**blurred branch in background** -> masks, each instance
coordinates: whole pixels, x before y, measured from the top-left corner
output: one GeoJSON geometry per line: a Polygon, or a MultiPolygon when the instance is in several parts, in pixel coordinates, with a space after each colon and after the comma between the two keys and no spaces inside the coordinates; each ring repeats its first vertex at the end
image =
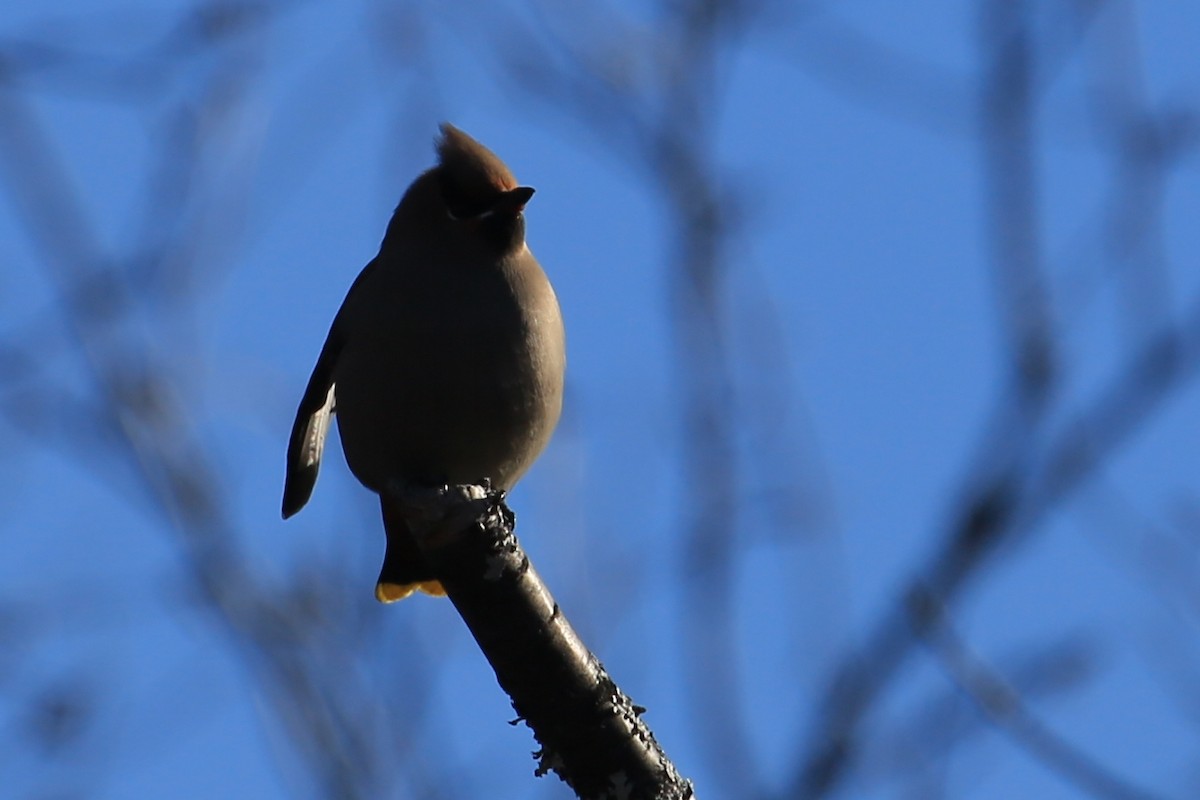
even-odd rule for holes
{"type": "MultiPolygon", "coordinates": [[[[31,448],[56,451],[138,512],[177,547],[191,598],[244,666],[285,751],[276,755],[295,796],[465,798],[495,790],[490,762],[447,747],[444,700],[433,689],[447,654],[424,652],[410,614],[369,614],[338,565],[315,561],[274,573],[246,555],[260,523],[234,510],[232,488],[242,481],[215,444],[205,382],[223,379],[201,319],[264,232],[248,207],[260,160],[287,160],[274,199],[297,187],[359,106],[385,104],[396,129],[383,163],[434,128],[417,112],[456,97],[461,40],[484,37],[476,54],[495,84],[461,91],[463,105],[497,90],[516,100],[523,126],[551,118],[620,165],[652,199],[661,246],[662,313],[667,321],[673,435],[645,446],[669,449],[679,495],[669,505],[677,580],[678,642],[636,658],[670,666],[688,710],[689,762],[659,725],[655,728],[686,774],[703,767],[698,796],[789,798],[951,795],[948,764],[993,724],[1018,753],[1029,753],[1085,797],[1146,797],[1164,783],[1152,764],[1136,775],[1091,753],[1048,715],[1047,704],[1066,693],[1078,701],[1100,674],[1111,630],[1068,631],[997,659],[964,605],[1017,564],[1080,490],[1108,480],[1118,455],[1162,418],[1200,366],[1200,299],[1178,283],[1166,239],[1183,216],[1173,211],[1169,185],[1200,142],[1200,109],[1191,97],[1164,99],[1150,89],[1138,25],[1144,6],[1130,0],[976,0],[964,47],[974,64],[958,72],[872,20],[878,9],[741,0],[667,0],[641,6],[515,2],[444,11],[424,2],[347,4],[335,13],[362,16],[351,47],[339,47],[298,78],[280,78],[301,56],[290,24],[321,4],[222,1],[138,12],[48,16],[0,33],[0,180],[29,260],[50,299],[0,327],[0,414],[31,448]],[[756,238],[781,220],[727,159],[731,101],[749,57],[781,53],[789,66],[770,66],[780,86],[807,80],[930,135],[974,148],[987,287],[994,311],[997,390],[968,457],[939,495],[944,524],[929,528],[886,604],[859,619],[804,582],[802,542],[826,536],[834,505],[878,503],[879,497],[839,495],[814,445],[803,442],[803,398],[789,380],[797,347],[755,253],[756,238]],[[782,574],[771,634],[793,638],[815,612],[848,627],[802,643],[776,667],[781,688],[807,692],[793,728],[766,731],[748,697],[746,662],[772,657],[748,640],[741,602],[754,543],[771,542],[782,574]],[[48,109],[65,98],[110,108],[141,134],[121,151],[131,162],[132,223],[87,179],[89,153],[48,109]],[[1099,156],[1100,189],[1069,203],[1091,211],[1065,246],[1053,236],[1049,148],[1066,142],[1099,156]],[[1109,291],[1121,302],[1114,347],[1085,349],[1089,307],[1109,291]],[[258,105],[275,102],[289,132],[281,154],[262,153],[254,132],[258,105]],[[1077,107],[1061,100],[1059,83],[1082,72],[1087,91],[1077,107]],[[760,750],[762,741],[785,742],[784,764],[760,750]],[[931,685],[914,677],[920,663],[937,666],[931,685]],[[808,671],[827,675],[823,683],[797,688],[808,671]],[[352,60],[363,41],[371,49],[363,65],[352,60]],[[897,714],[896,697],[917,698],[897,714]],[[404,644],[382,653],[380,639],[404,644]]],[[[21,709],[1,730],[49,753],[99,747],[84,732],[103,723],[105,680],[87,668],[17,680],[48,611],[0,595],[0,642],[14,645],[0,665],[0,696],[21,709]]],[[[1196,565],[1180,555],[1169,574],[1143,555],[1145,593],[1167,592],[1196,619],[1187,583],[1196,565]]],[[[844,269],[844,264],[808,265],[806,223],[786,208],[788,270],[844,269]]],[[[796,124],[787,99],[756,112],[771,126],[796,124]]],[[[893,529],[837,533],[877,541],[925,523],[895,518],[893,529]]],[[[798,131],[790,156],[803,164],[824,162],[798,131]]],[[[1197,701],[1183,688],[1179,716],[1195,724],[1197,701]]],[[[70,474],[58,490],[70,497],[84,479],[70,474]]],[[[1197,674],[1181,648],[1175,675],[1197,674]]],[[[1195,478],[1176,475],[1186,499],[1195,478]]],[[[1184,533],[1170,552],[1191,551],[1184,533]]],[[[633,692],[657,713],[662,702],[633,692]]]]}
{"type": "MultiPolygon", "coordinates": [[[[1040,8],[1035,3],[980,2],[983,66],[979,115],[994,278],[1011,379],[997,402],[998,418],[985,430],[976,465],[966,472],[966,485],[953,494],[958,508],[939,546],[862,647],[835,671],[819,722],[790,791],[796,797],[827,797],[854,767],[862,726],[899,676],[918,639],[929,635],[930,618],[913,612],[910,598],[928,593],[939,606],[953,607],[971,584],[979,580],[1005,544],[1037,533],[1045,518],[1082,483],[1092,477],[1132,435],[1140,430],[1200,366],[1200,303],[1194,303],[1179,325],[1161,317],[1151,335],[1142,335],[1130,357],[1110,382],[1075,410],[1050,405],[1066,400],[1066,392],[1054,392],[1060,375],[1072,366],[1057,349],[1040,239],[1039,181],[1034,163],[1034,121],[1046,79],[1040,65],[1063,58],[1035,38],[1040,8]],[[1050,416],[1058,418],[1057,427],[1045,424],[1050,416]]],[[[1096,2],[1078,6],[1081,23],[1091,21],[1096,2]]],[[[1135,796],[1116,790],[1096,796],[1135,796]]],[[[1123,127],[1131,124],[1128,116],[1113,122],[1123,127]]],[[[1151,114],[1141,109],[1126,109],[1131,114],[1151,114]]]]}
{"type": "MultiPolygon", "coordinates": [[[[909,787],[908,796],[923,797],[945,796],[949,794],[948,780],[951,762],[962,751],[976,744],[994,729],[990,721],[958,685],[942,683],[915,704],[915,711],[894,725],[880,725],[862,760],[865,783],[884,785],[896,783],[909,787]]],[[[1015,693],[1026,703],[1043,703],[1075,694],[1092,679],[1098,668],[1097,648],[1091,637],[1068,633],[1047,644],[1022,649],[1020,656],[998,659],[1015,693]]]]}
{"type": "MultiPolygon", "coordinates": [[[[16,428],[64,450],[70,460],[93,466],[97,475],[177,538],[197,602],[225,632],[231,650],[241,654],[317,792],[325,797],[379,797],[384,784],[405,783],[414,797],[439,797],[443,782],[407,756],[412,748],[385,722],[389,710],[376,702],[377,688],[364,684],[352,664],[371,630],[355,619],[360,611],[342,601],[343,581],[300,580],[283,587],[249,571],[238,543],[253,535],[229,515],[227,485],[199,433],[205,414],[192,366],[200,362],[199,345],[177,331],[180,317],[192,318],[226,265],[240,261],[239,195],[245,191],[226,170],[228,136],[239,121],[259,76],[255,64],[284,6],[251,3],[197,5],[152,46],[126,59],[88,54],[84,23],[59,30],[65,44],[26,42],[0,48],[0,156],[6,190],[49,278],[70,344],[62,353],[46,353],[43,337],[10,330],[3,347],[12,368],[4,376],[2,410],[16,428]],[[116,102],[138,117],[149,135],[151,175],[140,201],[146,215],[127,246],[110,247],[73,166],[60,157],[62,135],[40,122],[33,85],[47,83],[116,102]],[[78,368],[85,378],[83,398],[56,388],[59,374],[78,368]]],[[[407,718],[418,721],[423,709],[410,703],[407,718]]],[[[423,698],[416,680],[406,689],[423,698]]]]}
{"type": "Polygon", "coordinates": [[[1116,800],[1148,800],[1156,795],[1129,784],[1080,751],[1037,719],[1028,706],[1016,684],[1006,680],[974,654],[958,636],[944,615],[945,610],[936,598],[926,595],[911,597],[913,617],[928,621],[924,642],[935,654],[950,677],[997,727],[1009,734],[1020,747],[1091,796],[1116,800]]]}

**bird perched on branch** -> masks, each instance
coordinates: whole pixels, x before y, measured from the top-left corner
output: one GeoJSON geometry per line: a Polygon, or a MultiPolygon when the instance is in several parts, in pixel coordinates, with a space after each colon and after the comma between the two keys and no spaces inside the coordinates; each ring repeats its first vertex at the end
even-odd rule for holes
{"type": "Polygon", "coordinates": [[[380,602],[393,602],[418,591],[445,594],[426,565],[389,487],[409,483],[434,485],[480,483],[489,478],[493,486],[507,491],[523,475],[546,445],[560,416],[565,366],[564,333],[557,299],[546,276],[526,244],[524,209],[535,190],[518,184],[505,164],[487,148],[450,124],[443,124],[436,148],[440,163],[420,175],[405,192],[389,223],[377,256],[359,274],[338,311],[299,406],[289,444],[282,512],[285,519],[303,508],[314,488],[331,415],[335,412],[347,465],[362,484],[380,495],[387,545],[375,593],[380,602]]]}

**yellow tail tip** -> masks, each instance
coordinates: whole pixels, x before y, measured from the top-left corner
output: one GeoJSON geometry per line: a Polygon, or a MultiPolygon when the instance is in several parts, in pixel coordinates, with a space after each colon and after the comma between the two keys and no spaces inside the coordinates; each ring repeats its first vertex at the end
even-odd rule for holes
{"type": "Polygon", "coordinates": [[[445,596],[446,593],[440,581],[433,580],[413,583],[401,584],[382,582],[377,583],[375,590],[375,598],[382,603],[392,603],[405,599],[417,591],[433,596],[445,596]]]}

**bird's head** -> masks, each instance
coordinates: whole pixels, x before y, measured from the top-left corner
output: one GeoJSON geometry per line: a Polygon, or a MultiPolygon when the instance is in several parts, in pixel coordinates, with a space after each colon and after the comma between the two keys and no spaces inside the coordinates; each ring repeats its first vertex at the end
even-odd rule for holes
{"type": "Polygon", "coordinates": [[[525,227],[523,210],[534,193],[534,188],[519,185],[506,165],[490,150],[462,131],[448,123],[442,123],[436,146],[439,163],[416,181],[402,200],[392,224],[402,218],[410,218],[415,225],[442,231],[458,243],[470,247],[481,247],[499,254],[514,252],[524,245],[525,227]]]}

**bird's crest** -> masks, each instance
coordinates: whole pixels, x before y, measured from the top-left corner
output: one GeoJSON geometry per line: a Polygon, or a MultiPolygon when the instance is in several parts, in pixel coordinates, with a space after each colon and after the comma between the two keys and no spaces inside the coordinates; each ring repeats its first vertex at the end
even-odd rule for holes
{"type": "Polygon", "coordinates": [[[490,150],[462,131],[447,122],[440,126],[441,135],[436,145],[442,171],[454,187],[466,200],[485,201],[518,187],[518,183],[506,165],[490,150]]]}

